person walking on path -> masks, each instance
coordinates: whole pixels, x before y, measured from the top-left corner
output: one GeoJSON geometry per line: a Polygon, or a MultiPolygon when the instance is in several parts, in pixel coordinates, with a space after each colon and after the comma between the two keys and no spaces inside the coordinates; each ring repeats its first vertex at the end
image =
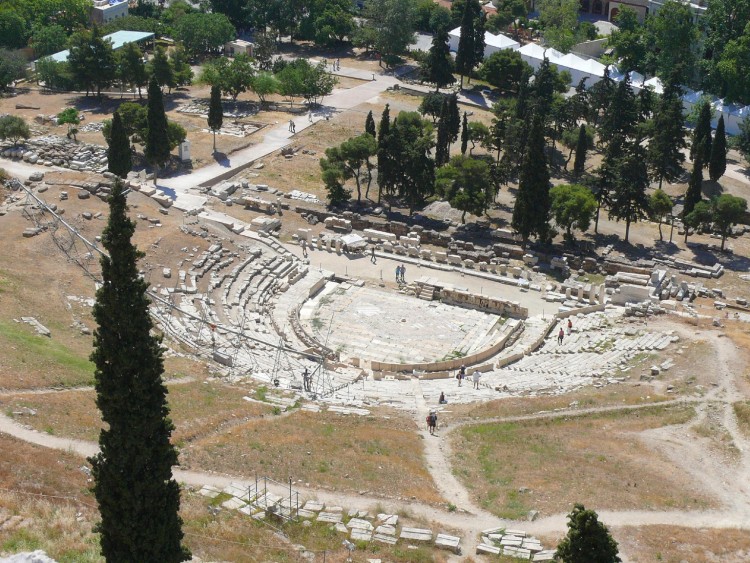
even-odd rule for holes
{"type": "Polygon", "coordinates": [[[475,370],[472,376],[473,382],[473,389],[479,389],[480,373],[478,370],[475,370]]]}
{"type": "Polygon", "coordinates": [[[399,265],[397,265],[395,270],[396,280],[397,283],[400,283],[401,271],[401,266],[399,265]]]}
{"type": "Polygon", "coordinates": [[[295,133],[295,125],[293,120],[290,120],[289,123],[289,129],[288,127],[289,132],[294,133],[295,133]]]}
{"type": "Polygon", "coordinates": [[[405,283],[405,273],[406,267],[402,264],[401,263],[400,272],[400,278],[402,283],[405,283]]]}
{"type": "Polygon", "coordinates": [[[435,429],[436,431],[437,419],[437,415],[434,411],[430,411],[429,415],[427,416],[427,420],[428,428],[430,432],[431,435],[434,435],[435,429]]]}
{"type": "Polygon", "coordinates": [[[313,114],[311,109],[308,114],[308,120],[311,124],[313,121],[313,114]]]}
{"type": "Polygon", "coordinates": [[[307,243],[306,239],[302,239],[301,244],[303,256],[305,258],[309,257],[308,256],[307,247],[307,243]]]}
{"type": "Polygon", "coordinates": [[[572,322],[570,318],[568,318],[567,325],[567,335],[569,336],[571,335],[572,327],[572,322]]]}
{"type": "Polygon", "coordinates": [[[460,387],[462,386],[462,382],[466,374],[464,365],[462,365],[459,370],[458,375],[457,373],[458,385],[460,387]]]}
{"type": "Polygon", "coordinates": [[[558,334],[558,345],[561,345],[563,341],[564,335],[564,331],[562,327],[561,327],[558,334]]]}
{"type": "Polygon", "coordinates": [[[374,243],[371,247],[371,263],[375,264],[376,263],[375,247],[374,243]]]}

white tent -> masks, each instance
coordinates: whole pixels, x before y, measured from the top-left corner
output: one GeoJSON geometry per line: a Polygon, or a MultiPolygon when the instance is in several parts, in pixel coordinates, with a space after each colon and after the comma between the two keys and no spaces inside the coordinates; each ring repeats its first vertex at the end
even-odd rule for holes
{"type": "MultiPolygon", "coordinates": [[[[518,50],[521,44],[502,34],[496,35],[486,31],[485,34],[485,45],[484,56],[485,58],[495,52],[507,49],[518,50]]],[[[449,47],[452,52],[457,52],[461,34],[461,29],[459,27],[449,32],[449,47]]]]}
{"type": "Polygon", "coordinates": [[[662,95],[664,90],[663,84],[658,77],[654,77],[649,79],[644,82],[644,86],[650,88],[657,94],[662,95]]]}

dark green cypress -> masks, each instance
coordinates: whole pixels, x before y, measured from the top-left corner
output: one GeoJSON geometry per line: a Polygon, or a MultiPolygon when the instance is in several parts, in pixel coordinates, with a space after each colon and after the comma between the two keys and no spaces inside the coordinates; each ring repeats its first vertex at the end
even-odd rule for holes
{"type": "Polygon", "coordinates": [[[460,29],[460,35],[455,62],[457,71],[461,76],[460,87],[463,88],[463,82],[464,76],[470,75],[475,65],[475,31],[474,4],[477,0],[466,0],[462,17],[460,29]]]}
{"type": "Polygon", "coordinates": [[[147,133],[145,147],[145,157],[150,164],[158,168],[168,162],[170,155],[170,150],[168,134],[168,124],[163,102],[163,97],[162,92],[156,80],[153,76],[149,83],[148,94],[147,133]]]}
{"type": "Polygon", "coordinates": [[[112,121],[110,137],[108,145],[108,171],[124,179],[132,169],[132,155],[130,142],[120,116],[119,112],[115,112],[112,121]]]}
{"type": "Polygon", "coordinates": [[[690,153],[690,158],[695,161],[696,155],[696,148],[703,143],[703,151],[701,155],[702,166],[706,166],[710,160],[712,140],[711,135],[711,109],[709,101],[705,101],[701,106],[699,117],[694,130],[690,153]]]}
{"type": "Polygon", "coordinates": [[[449,129],[450,125],[449,104],[448,100],[444,98],[442,106],[440,117],[438,122],[438,126],[435,153],[435,164],[438,168],[444,165],[449,161],[450,137],[450,133],[449,129]]]}
{"type": "Polygon", "coordinates": [[[588,140],[586,128],[582,123],[579,129],[579,134],[576,147],[573,171],[573,176],[578,180],[583,174],[585,167],[586,156],[588,148],[588,140]]]}
{"type": "Polygon", "coordinates": [[[550,178],[545,152],[544,126],[541,116],[534,115],[531,129],[528,136],[528,143],[520,170],[518,190],[512,216],[512,228],[522,236],[524,247],[531,235],[536,235],[540,240],[545,240],[549,232],[549,224],[550,202],[549,194],[550,178]]]}
{"type": "Polygon", "coordinates": [[[469,135],[467,113],[464,111],[462,123],[461,138],[461,154],[465,155],[468,147],[469,135]]]}
{"type": "Polygon", "coordinates": [[[383,191],[388,192],[393,189],[394,182],[393,173],[393,165],[389,147],[391,126],[389,104],[386,104],[381,116],[380,125],[378,133],[377,165],[378,171],[378,204],[380,203],[383,191]]]}
{"type": "Polygon", "coordinates": [[[458,138],[461,126],[461,117],[458,102],[457,94],[454,93],[450,95],[448,99],[449,103],[449,127],[450,141],[451,143],[455,142],[458,138]]]}
{"type": "Polygon", "coordinates": [[[223,107],[221,97],[221,90],[219,86],[213,85],[211,89],[209,108],[207,120],[209,129],[213,132],[213,151],[216,152],[216,132],[221,129],[223,122],[223,107]]]}
{"type": "Polygon", "coordinates": [[[712,181],[717,181],[726,172],[726,166],[727,144],[723,114],[719,119],[711,149],[709,168],[709,176],[712,181]]]}
{"type": "Polygon", "coordinates": [[[93,315],[98,325],[94,335],[94,349],[91,358],[95,365],[96,402],[106,426],[100,433],[99,442],[100,452],[91,458],[94,494],[98,503],[102,521],[97,525],[103,557],[110,562],[176,563],[190,559],[190,553],[181,543],[183,536],[179,514],[180,496],[179,486],[172,477],[172,468],[177,462],[177,451],[169,441],[174,426],[168,416],[167,390],[162,380],[163,362],[160,338],[151,334],[153,327],[146,292],[148,285],[138,274],[137,260],[144,255],[130,242],[136,225],[128,216],[122,183],[117,181],[109,199],[110,216],[102,235],[102,243],[109,255],[101,258],[102,286],[97,292],[93,315]]]}
{"type": "Polygon", "coordinates": [[[374,138],[376,138],[376,127],[373,115],[372,110],[370,110],[367,116],[365,124],[365,132],[369,134],[374,138]]]}
{"type": "Polygon", "coordinates": [[[696,146],[695,157],[693,161],[693,166],[684,200],[683,214],[683,218],[690,214],[694,209],[696,204],[702,200],[703,167],[704,167],[703,161],[704,147],[705,140],[696,146]]]}

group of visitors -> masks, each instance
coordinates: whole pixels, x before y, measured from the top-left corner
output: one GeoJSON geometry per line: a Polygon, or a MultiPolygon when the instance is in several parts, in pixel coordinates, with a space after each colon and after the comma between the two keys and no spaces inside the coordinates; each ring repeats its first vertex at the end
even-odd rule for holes
{"type": "Polygon", "coordinates": [[[396,282],[400,284],[402,283],[406,283],[405,280],[405,275],[406,267],[402,264],[398,264],[395,271],[396,273],[396,282]]]}
{"type": "MultiPolygon", "coordinates": [[[[562,345],[564,337],[565,337],[565,330],[561,326],[558,333],[558,346],[562,345]]],[[[567,335],[570,336],[572,329],[572,321],[569,317],[567,323],[567,335]]]]}

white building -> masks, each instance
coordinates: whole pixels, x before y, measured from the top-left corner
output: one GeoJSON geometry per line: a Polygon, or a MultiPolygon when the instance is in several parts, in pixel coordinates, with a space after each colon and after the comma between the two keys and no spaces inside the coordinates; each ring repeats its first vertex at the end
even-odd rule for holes
{"type": "MultiPolygon", "coordinates": [[[[485,32],[485,44],[484,57],[486,58],[493,53],[506,49],[519,50],[520,44],[509,37],[501,34],[495,35],[489,32],[485,32]]],[[[461,32],[460,27],[449,32],[449,47],[452,52],[457,52],[460,39],[461,32]]]]}
{"type": "Polygon", "coordinates": [[[107,23],[115,19],[123,17],[128,15],[128,0],[94,0],[90,13],[90,23],[99,25],[107,23]]]}

